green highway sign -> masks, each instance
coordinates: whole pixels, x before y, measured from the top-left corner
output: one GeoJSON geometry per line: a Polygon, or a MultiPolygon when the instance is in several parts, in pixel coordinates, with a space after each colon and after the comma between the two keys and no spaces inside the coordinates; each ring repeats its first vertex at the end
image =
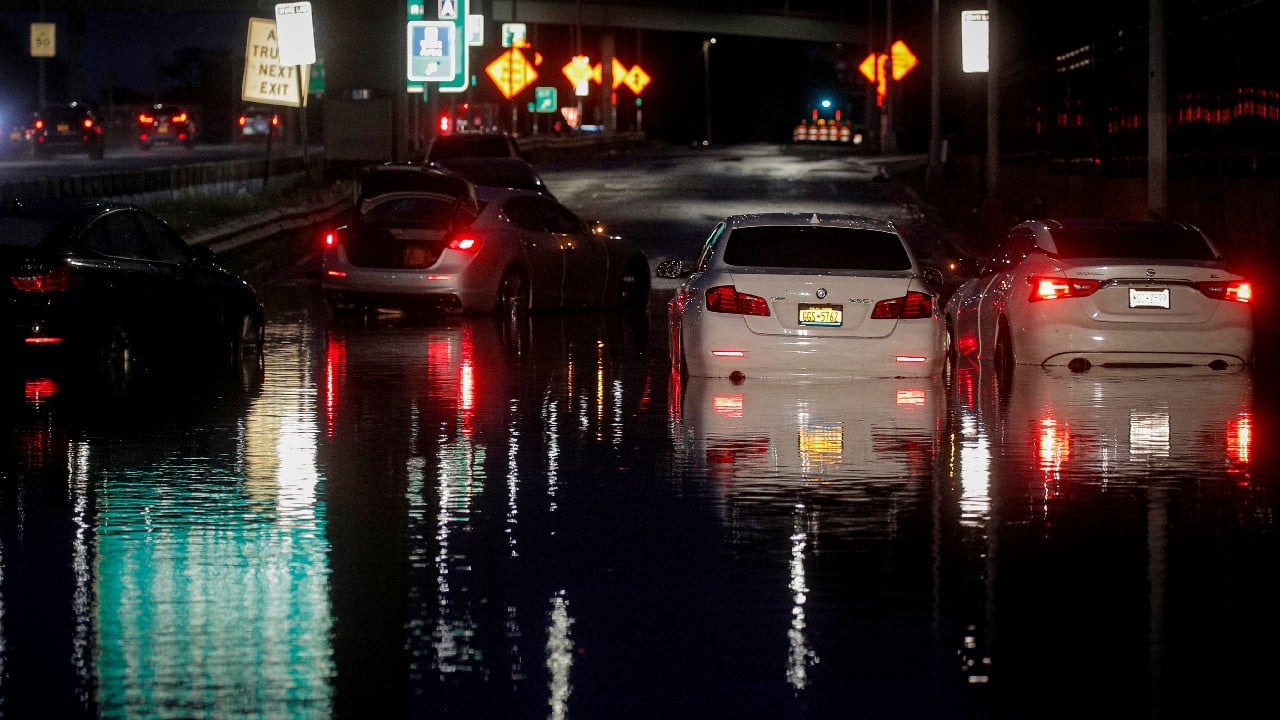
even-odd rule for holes
{"type": "Polygon", "coordinates": [[[459,93],[467,90],[470,84],[469,51],[466,41],[467,35],[467,20],[470,0],[437,0],[437,16],[439,20],[453,22],[455,29],[455,37],[460,40],[453,50],[453,62],[456,72],[452,79],[439,82],[438,88],[441,93],[459,93]]]}
{"type": "Polygon", "coordinates": [[[534,111],[541,113],[555,113],[558,109],[558,105],[557,88],[553,87],[535,87],[535,92],[534,111]]]}

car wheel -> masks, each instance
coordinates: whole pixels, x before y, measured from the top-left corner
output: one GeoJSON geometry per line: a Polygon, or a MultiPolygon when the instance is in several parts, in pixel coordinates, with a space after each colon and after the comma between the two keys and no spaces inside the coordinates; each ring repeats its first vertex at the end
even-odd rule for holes
{"type": "Polygon", "coordinates": [[[236,335],[233,341],[234,355],[239,358],[261,354],[265,345],[263,324],[252,314],[244,314],[239,321],[236,335]]]}
{"type": "Polygon", "coordinates": [[[996,373],[999,378],[1007,378],[1013,371],[1016,362],[1014,350],[1011,339],[1011,335],[1006,324],[1002,319],[997,335],[994,360],[996,373]]]}
{"type": "Polygon", "coordinates": [[[530,310],[530,291],[527,279],[523,273],[517,270],[511,270],[504,276],[499,288],[495,310],[502,317],[517,318],[522,316],[530,310]]]}
{"type": "Polygon", "coordinates": [[[135,363],[135,354],[130,336],[127,330],[119,325],[114,325],[107,334],[100,353],[100,358],[107,371],[112,374],[127,374],[135,363]]]}
{"type": "Polygon", "coordinates": [[[635,260],[627,265],[619,279],[618,306],[625,311],[641,311],[647,308],[650,293],[648,264],[639,260],[635,260]]]}
{"type": "Polygon", "coordinates": [[[945,326],[945,351],[946,362],[949,367],[955,367],[958,363],[958,353],[953,322],[950,318],[947,318],[945,326]]]}

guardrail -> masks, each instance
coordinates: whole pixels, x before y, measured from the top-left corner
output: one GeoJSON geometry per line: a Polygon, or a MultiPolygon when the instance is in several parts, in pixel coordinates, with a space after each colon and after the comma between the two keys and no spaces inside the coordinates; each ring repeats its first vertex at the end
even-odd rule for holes
{"type": "MultiPolygon", "coordinates": [[[[42,199],[101,198],[143,203],[160,199],[178,199],[193,195],[213,195],[237,192],[243,188],[260,189],[265,175],[276,185],[296,182],[307,171],[301,151],[296,154],[282,155],[266,159],[242,159],[188,164],[138,170],[92,173],[55,177],[32,178],[0,182],[0,199],[37,200],[42,199]]],[[[324,162],[323,153],[312,153],[309,158],[313,172],[322,171],[324,162]]]]}
{"type": "MultiPolygon", "coordinates": [[[[306,172],[305,161],[310,160],[312,177],[323,177],[326,161],[323,151],[313,151],[306,158],[300,150],[266,159],[250,158],[189,164],[139,170],[90,173],[68,176],[33,178],[0,182],[0,200],[21,200],[87,198],[121,200],[143,204],[162,199],[176,200],[186,197],[236,193],[244,189],[255,191],[261,188],[264,175],[270,179],[269,187],[295,184],[306,172]]],[[[638,132],[560,135],[536,135],[521,137],[518,141],[522,149],[538,156],[553,157],[557,154],[574,151],[590,151],[605,146],[625,145],[643,142],[646,134],[638,132]]]]}

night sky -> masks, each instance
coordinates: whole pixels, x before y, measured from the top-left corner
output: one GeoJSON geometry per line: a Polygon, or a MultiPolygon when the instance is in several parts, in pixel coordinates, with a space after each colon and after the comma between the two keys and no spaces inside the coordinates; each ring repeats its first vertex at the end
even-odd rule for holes
{"type": "MultiPolygon", "coordinates": [[[[102,104],[164,99],[231,107],[237,106],[247,14],[90,12],[78,69],[72,71],[62,57],[48,64],[50,100],[79,98],[102,104]]],[[[861,120],[865,89],[855,70],[868,48],[721,36],[711,56],[711,92],[716,133],[722,141],[783,140],[820,97],[835,97],[855,121],[861,120]]],[[[1011,77],[1042,72],[1056,53],[1106,38],[1143,42],[1149,4],[1143,0],[1050,2],[1042,0],[1002,0],[1004,61],[1011,77]]],[[[617,56],[627,64],[641,64],[655,80],[642,98],[644,129],[675,141],[694,140],[701,134],[703,93],[700,34],[618,31],[617,56]]],[[[897,107],[903,142],[917,146],[928,130],[929,68],[934,62],[930,26],[932,0],[893,0],[894,34],[914,49],[922,64],[902,81],[897,107]]],[[[961,133],[971,117],[983,113],[984,77],[959,73],[959,12],[986,4],[941,0],[944,125],[961,133]]],[[[14,115],[35,105],[35,63],[26,56],[28,13],[0,12],[0,114],[14,115]]],[[[1170,31],[1185,36],[1201,25],[1200,18],[1241,6],[1265,19],[1275,19],[1278,0],[1166,0],[1170,31]]],[[[797,15],[816,8],[847,13],[858,23],[866,22],[868,5],[860,1],[833,9],[827,0],[706,0],[695,4],[711,9],[780,8],[784,3],[797,15]]],[[[558,68],[571,54],[571,30],[566,26],[547,26],[531,30],[548,64],[539,70],[547,82],[562,85],[562,98],[570,94],[558,68]]],[[[324,29],[325,0],[316,0],[317,47],[339,56],[336,34],[324,29]]],[[[471,95],[474,100],[506,103],[481,71],[486,58],[472,64],[479,83],[471,95]]],[[[635,124],[634,95],[624,89],[619,91],[620,125],[635,124]]],[[[876,0],[877,35],[884,31],[885,0],[876,0]]],[[[487,31],[491,44],[498,34],[496,24],[487,31]]],[[[492,47],[475,55],[497,53],[492,47]]]]}

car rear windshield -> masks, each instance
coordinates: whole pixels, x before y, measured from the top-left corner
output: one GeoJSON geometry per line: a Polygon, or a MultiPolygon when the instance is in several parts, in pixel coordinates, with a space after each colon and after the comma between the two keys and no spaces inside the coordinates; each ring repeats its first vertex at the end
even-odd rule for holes
{"type": "Polygon", "coordinates": [[[770,226],[737,228],[728,236],[724,259],[728,265],[826,270],[853,270],[898,271],[911,269],[911,261],[902,241],[896,234],[877,230],[843,227],[770,226]]]}
{"type": "Polygon", "coordinates": [[[40,115],[46,122],[59,123],[63,123],[74,122],[85,115],[85,111],[81,109],[66,107],[49,107],[41,110],[40,115]]]}
{"type": "Polygon", "coordinates": [[[457,201],[451,198],[435,196],[403,196],[388,198],[367,203],[362,209],[360,222],[381,227],[408,228],[431,230],[448,230],[454,218],[457,201]]]}
{"type": "Polygon", "coordinates": [[[1058,257],[1066,259],[1079,258],[1103,258],[1169,260],[1217,260],[1218,256],[1200,233],[1189,228],[1162,226],[1117,225],[1105,226],[1060,228],[1052,231],[1058,257]]]}
{"type": "Polygon", "coordinates": [[[47,218],[10,216],[0,216],[0,246],[16,248],[35,248],[56,232],[60,224],[58,220],[47,218]]]}

